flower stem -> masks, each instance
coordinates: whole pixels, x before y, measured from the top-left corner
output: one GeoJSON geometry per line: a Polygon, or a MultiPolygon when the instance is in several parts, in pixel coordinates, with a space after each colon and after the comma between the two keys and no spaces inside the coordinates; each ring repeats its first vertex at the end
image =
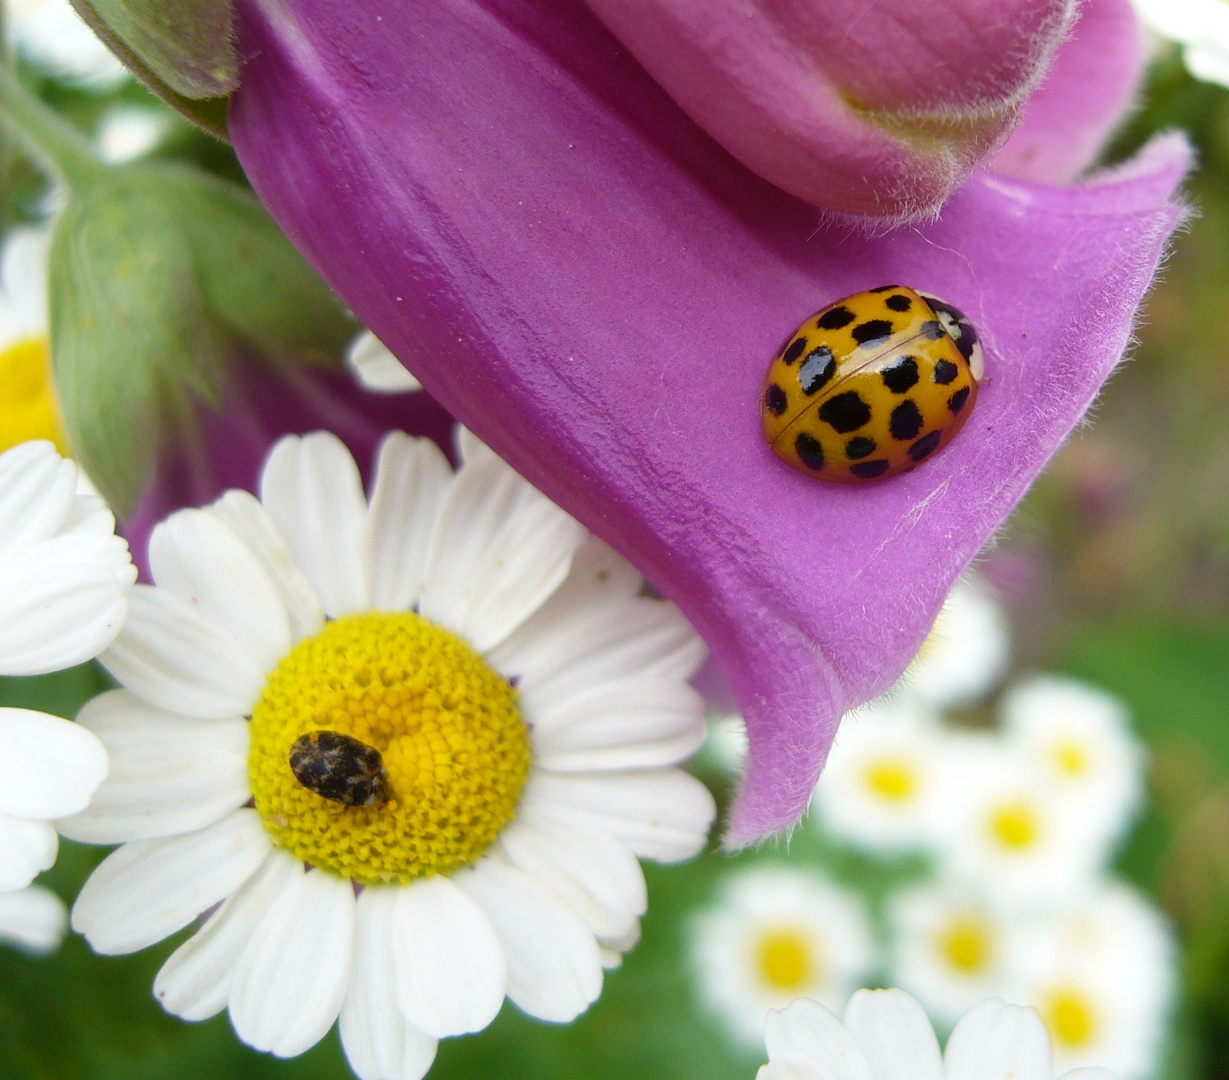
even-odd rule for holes
{"type": "Polygon", "coordinates": [[[11,66],[0,63],[0,120],[42,164],[71,187],[87,184],[102,174],[106,168],[95,153],[88,140],[23,85],[11,66]]]}

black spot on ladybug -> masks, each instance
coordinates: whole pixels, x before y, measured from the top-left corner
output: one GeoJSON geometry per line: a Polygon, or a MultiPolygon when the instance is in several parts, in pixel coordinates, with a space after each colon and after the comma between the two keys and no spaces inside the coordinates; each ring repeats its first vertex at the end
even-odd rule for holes
{"type": "Polygon", "coordinates": [[[875,294],[892,291],[901,288],[897,285],[886,285],[869,290],[870,293],[875,294]]]}
{"type": "Polygon", "coordinates": [[[941,438],[942,430],[935,430],[920,439],[910,447],[908,452],[913,461],[921,461],[935,450],[941,438]]]}
{"type": "Polygon", "coordinates": [[[781,416],[785,411],[788,405],[788,399],[783,389],[775,383],[771,383],[766,389],[764,398],[766,407],[776,416],[781,416]]]}
{"type": "Polygon", "coordinates": [[[889,428],[893,438],[899,441],[909,441],[916,437],[922,426],[923,419],[915,403],[911,400],[906,400],[896,407],[890,415],[889,428]]]}
{"type": "Polygon", "coordinates": [[[799,337],[792,342],[783,354],[782,359],[788,365],[793,364],[805,350],[808,343],[806,337],[799,337]]]}
{"type": "Polygon", "coordinates": [[[845,450],[847,458],[853,460],[864,458],[868,456],[876,450],[876,444],[874,440],[864,436],[856,436],[847,443],[845,450]]]}
{"type": "Polygon", "coordinates": [[[964,387],[952,395],[949,400],[949,409],[954,414],[958,414],[963,408],[969,396],[970,391],[969,387],[964,387]]]}
{"type": "Polygon", "coordinates": [[[861,347],[873,342],[878,341],[891,335],[893,328],[892,323],[887,320],[878,319],[867,321],[856,326],[851,332],[854,339],[861,347]]]}
{"type": "Polygon", "coordinates": [[[817,320],[817,326],[822,329],[829,330],[835,330],[843,328],[853,322],[856,317],[854,313],[844,306],[837,306],[821,314],[817,320]]]}
{"type": "Polygon", "coordinates": [[[391,798],[392,791],[380,751],[353,737],[332,731],[313,731],[297,737],[290,750],[289,763],[296,780],[304,787],[322,797],[349,807],[367,807],[381,804],[391,798]]]}
{"type": "Polygon", "coordinates": [[[885,305],[890,309],[897,312],[904,312],[909,310],[911,306],[911,299],[907,296],[900,294],[888,297],[885,301],[885,305]]]}
{"type": "Polygon", "coordinates": [[[885,384],[893,393],[900,394],[905,393],[919,382],[919,371],[917,362],[913,357],[903,356],[895,360],[887,367],[882,370],[882,377],[885,384]]]}
{"type": "Polygon", "coordinates": [[[795,440],[795,449],[801,461],[809,468],[815,471],[820,471],[824,465],[824,457],[822,447],[818,440],[811,435],[804,432],[799,434],[795,440]]]}
{"type": "Polygon", "coordinates": [[[855,391],[848,391],[830,398],[819,407],[819,417],[841,434],[851,433],[868,422],[871,416],[871,410],[855,391]]]}
{"type": "Polygon", "coordinates": [[[820,346],[811,352],[803,362],[798,371],[799,384],[806,395],[812,395],[822,388],[832,377],[836,369],[835,361],[831,350],[826,346],[820,346]]]}
{"type": "Polygon", "coordinates": [[[873,479],[883,475],[889,467],[889,461],[880,459],[867,462],[861,462],[850,466],[850,473],[862,479],[873,479]]]}
{"type": "Polygon", "coordinates": [[[945,385],[950,383],[957,377],[959,369],[956,365],[949,361],[945,360],[939,360],[935,366],[932,378],[934,383],[941,385],[945,385]]]}

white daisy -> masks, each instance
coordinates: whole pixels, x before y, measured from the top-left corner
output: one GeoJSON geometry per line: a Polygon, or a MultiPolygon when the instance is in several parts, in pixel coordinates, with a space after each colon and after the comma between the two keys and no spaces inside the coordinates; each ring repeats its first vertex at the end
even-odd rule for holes
{"type": "MultiPolygon", "coordinates": [[[[903,990],[859,990],[850,1000],[843,1019],[814,1001],[800,1000],[782,1011],[769,1014],[765,1037],[770,1062],[759,1070],[757,1080],[1053,1080],[1053,1068],[1047,1030],[1034,1010],[991,998],[980,1003],[964,1015],[953,1031],[941,1057],[937,1038],[921,1006],[903,990]]],[[[1065,1074],[1065,1080],[1113,1080],[1113,1074],[1100,1067],[1065,1074]]]]}
{"type": "Polygon", "coordinates": [[[347,366],[358,383],[367,391],[382,394],[398,394],[421,390],[421,384],[378,338],[371,331],[365,330],[355,337],[348,348],[345,357],[347,366]]]}
{"type": "Polygon", "coordinates": [[[1013,921],[968,889],[943,881],[920,884],[892,897],[887,906],[886,914],[892,940],[891,982],[914,994],[932,1015],[944,1025],[951,1025],[971,1006],[988,997],[1002,995],[1008,985],[1013,921]]]}
{"type": "Polygon", "coordinates": [[[51,75],[93,90],[108,91],[121,85],[129,76],[126,68],[78,15],[67,0],[5,0],[5,16],[11,39],[23,60],[51,75]]]}
{"type": "Polygon", "coordinates": [[[211,911],[203,926],[169,958],[155,981],[155,994],[171,1013],[197,1020],[227,1009],[242,1040],[283,1057],[299,1054],[320,1039],[338,1017],[345,1052],[362,1079],[419,1077],[430,1067],[436,1039],[481,1030],[507,997],[536,1018],[568,1022],[599,996],[603,969],[634,943],[647,897],[637,856],[672,862],[700,851],[716,809],[707,789],[673,765],[697,749],[704,736],[702,699],[686,682],[704,658],[703,644],[672,605],[641,595],[641,576],[473,439],[462,438],[464,464],[455,475],[435,444],[394,432],[381,445],[369,501],[352,457],[334,436],[281,439],[264,467],[260,499],[232,490],[207,509],[174,513],[150,538],[150,564],[157,587],[137,586],[127,627],[102,660],[124,688],[95,698],[79,717],[109,747],[114,771],[88,811],[60,824],[65,835],[89,842],[122,844],[87,881],[73,909],[73,924],[101,954],[144,949],[211,911]]]}
{"type": "Polygon", "coordinates": [[[67,926],[67,912],[63,903],[54,893],[38,885],[32,885],[22,889],[9,892],[0,892],[0,942],[17,947],[30,953],[44,953],[54,950],[61,941],[67,926]]]}
{"type": "Polygon", "coordinates": [[[928,844],[949,813],[947,805],[955,794],[947,776],[947,748],[951,739],[928,711],[915,702],[903,699],[883,699],[843,719],[831,752],[815,790],[813,804],[826,829],[835,837],[873,852],[892,852],[920,848],[928,844]]]}
{"type": "Polygon", "coordinates": [[[1135,0],[1135,7],[1147,26],[1160,35],[1181,45],[1185,64],[1193,77],[1229,87],[1229,9],[1223,0],[1135,0]]]}
{"type": "Polygon", "coordinates": [[[1010,633],[1007,617],[994,591],[979,577],[973,576],[959,581],[946,600],[929,634],[898,686],[898,693],[914,696],[937,710],[973,705],[996,685],[1007,669],[1010,659],[1010,633]]]}
{"type": "Polygon", "coordinates": [[[689,931],[690,956],[697,992],[713,1014],[748,1046],[760,1045],[768,1011],[805,996],[839,1009],[872,968],[876,959],[865,903],[859,894],[836,884],[817,871],[759,865],[728,877],[714,906],[693,918],[689,931]]]}
{"type": "Polygon", "coordinates": [[[1003,730],[1008,743],[1032,758],[1047,780],[1064,816],[1083,818],[1086,827],[1112,844],[1120,838],[1143,802],[1145,753],[1142,744],[1132,736],[1126,707],[1113,696],[1073,679],[1053,676],[1035,676],[1012,687],[1002,699],[1003,730]]]}
{"type": "Polygon", "coordinates": [[[1141,1080],[1155,1073],[1175,990],[1175,941],[1163,916],[1132,889],[1122,885],[1104,885],[1084,899],[1052,915],[1038,919],[1020,935],[1014,950],[1012,996],[1035,1006],[1045,1020],[1053,1040],[1056,1061],[1062,1069],[1098,1063],[1116,1071],[1123,1080],[1141,1080]]]}

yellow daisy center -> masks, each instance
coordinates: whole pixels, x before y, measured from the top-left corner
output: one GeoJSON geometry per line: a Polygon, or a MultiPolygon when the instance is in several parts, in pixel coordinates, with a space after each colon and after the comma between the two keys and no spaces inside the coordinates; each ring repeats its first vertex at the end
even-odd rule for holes
{"type": "Polygon", "coordinates": [[[871,792],[882,800],[892,803],[902,803],[907,801],[914,795],[917,785],[916,771],[910,762],[900,759],[884,758],[869,763],[865,771],[865,781],[871,792]]]}
{"type": "Polygon", "coordinates": [[[1087,751],[1083,745],[1072,739],[1058,741],[1053,747],[1053,758],[1059,772],[1070,778],[1079,777],[1088,771],[1089,763],[1087,751]]]}
{"type": "Polygon", "coordinates": [[[1096,1037],[1097,1020],[1094,1008],[1086,995],[1076,988],[1067,987],[1058,989],[1048,995],[1043,1012],[1054,1041],[1067,1049],[1076,1050],[1084,1047],[1096,1037]]]}
{"type": "Polygon", "coordinates": [[[512,818],[530,769],[529,733],[518,709],[516,692],[466,641],[413,613],[369,613],[339,618],[293,648],[270,675],[252,715],[249,778],[255,806],[275,842],[308,863],[364,884],[397,883],[451,871],[476,861],[512,818]]]}
{"type": "Polygon", "coordinates": [[[938,942],[939,952],[950,967],[963,975],[972,975],[985,970],[991,960],[993,939],[992,929],[986,920],[972,914],[966,914],[952,919],[939,935],[938,942]]]}
{"type": "Polygon", "coordinates": [[[60,417],[51,374],[49,344],[45,338],[30,338],[19,341],[0,352],[0,420],[0,453],[26,441],[41,439],[51,440],[61,453],[67,455],[68,449],[60,417]]]}
{"type": "Polygon", "coordinates": [[[1034,845],[1040,837],[1040,821],[1034,808],[1028,803],[1022,800],[1004,804],[995,808],[990,815],[989,824],[992,836],[1001,846],[1014,851],[1022,851],[1034,845]]]}
{"type": "Polygon", "coordinates": [[[801,931],[790,928],[779,928],[764,933],[757,942],[756,959],[759,973],[764,982],[774,990],[787,991],[799,990],[813,981],[818,959],[812,943],[801,931]]]}

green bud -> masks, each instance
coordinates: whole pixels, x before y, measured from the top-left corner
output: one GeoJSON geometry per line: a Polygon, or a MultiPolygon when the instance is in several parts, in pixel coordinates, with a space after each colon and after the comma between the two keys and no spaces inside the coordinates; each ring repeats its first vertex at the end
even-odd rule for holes
{"type": "Polygon", "coordinates": [[[229,367],[240,354],[258,353],[275,363],[335,362],[357,327],[250,194],[211,176],[176,166],[144,165],[118,170],[74,193],[55,227],[50,264],[51,343],[56,387],[73,453],[121,516],[131,512],[149,480],[156,457],[174,435],[189,430],[201,402],[219,406],[229,367]]]}

